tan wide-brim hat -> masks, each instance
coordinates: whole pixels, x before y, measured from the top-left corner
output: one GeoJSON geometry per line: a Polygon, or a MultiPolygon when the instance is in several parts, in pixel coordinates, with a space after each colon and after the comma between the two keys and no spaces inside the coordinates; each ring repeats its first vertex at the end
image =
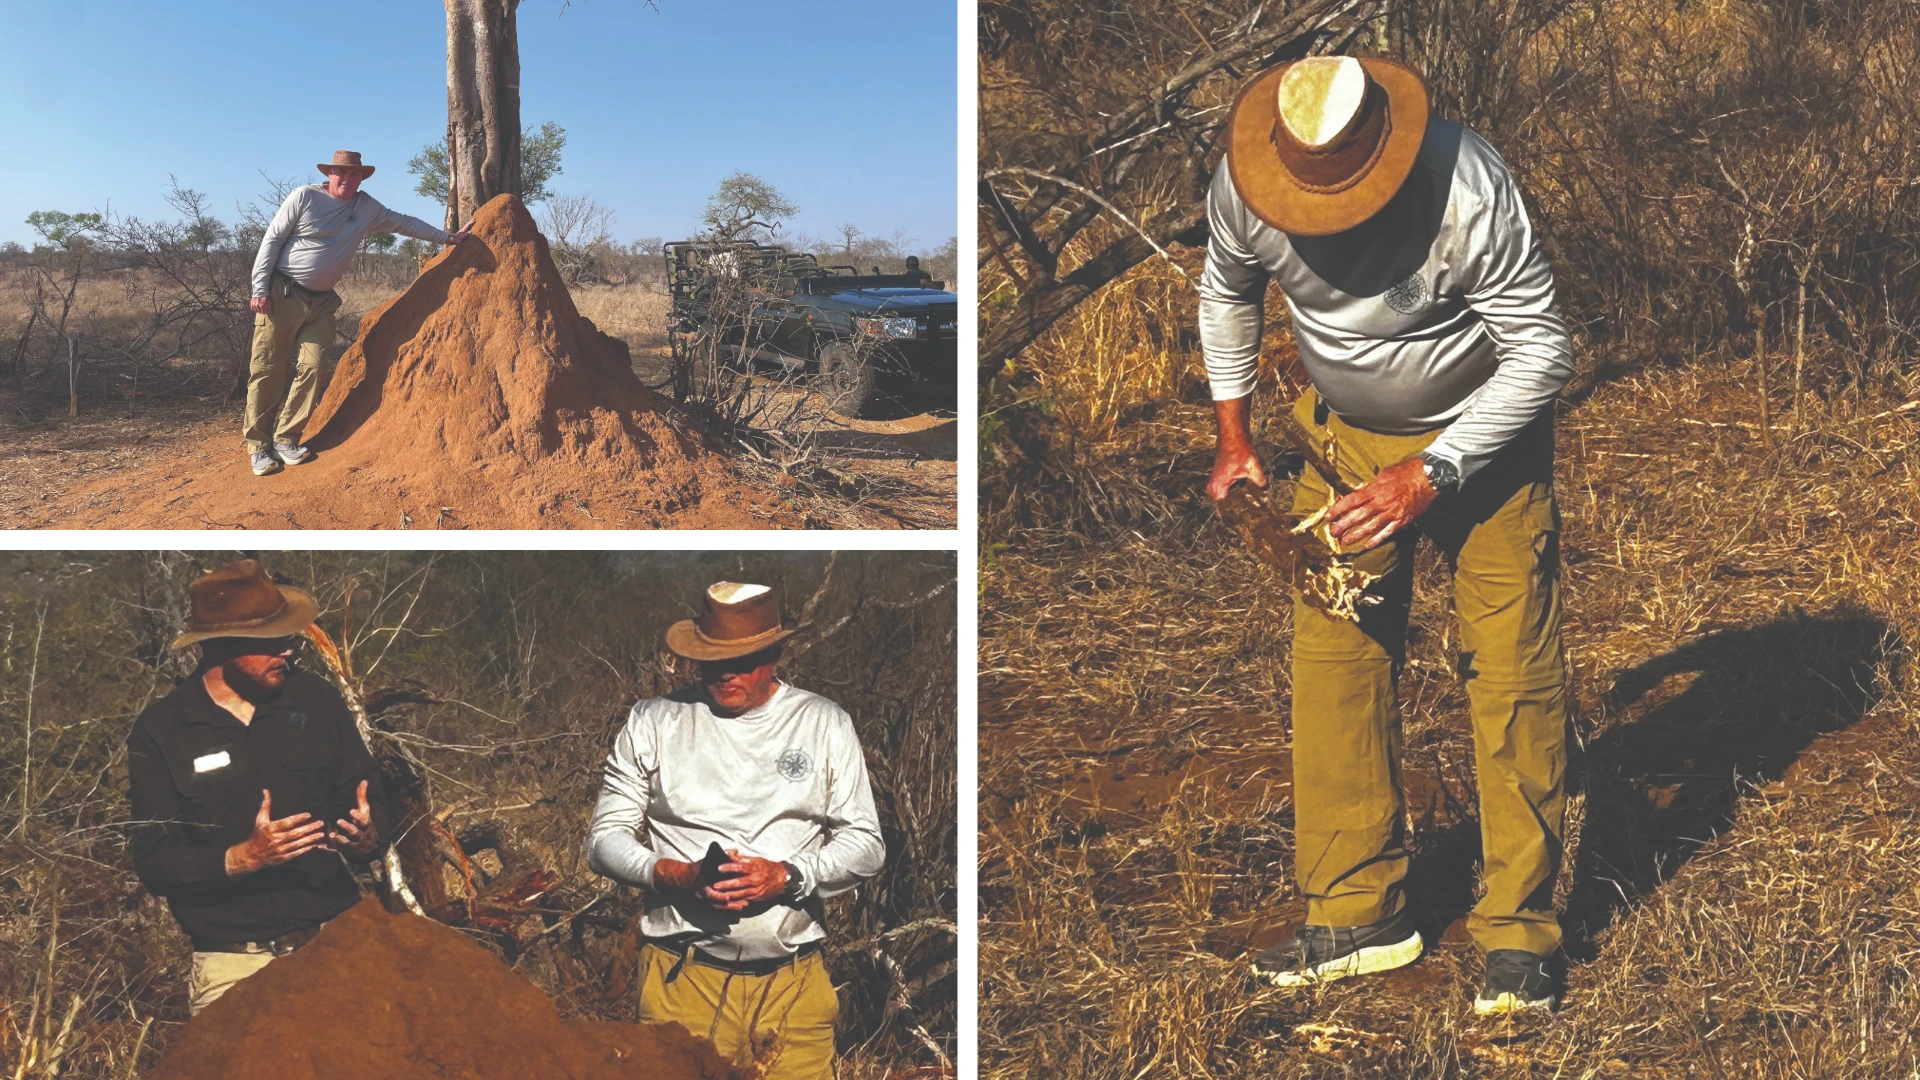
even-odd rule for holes
{"type": "Polygon", "coordinates": [[[698,619],[682,620],[669,627],[666,636],[668,648],[679,656],[698,661],[712,661],[736,658],[764,650],[792,635],[795,631],[783,628],[778,594],[766,585],[719,582],[710,586],[706,594],[706,609],[698,619]]]}
{"type": "Polygon", "coordinates": [[[188,631],[174,640],[171,647],[178,650],[205,639],[224,637],[270,638],[302,634],[318,615],[317,604],[309,594],[296,588],[274,584],[257,561],[248,559],[231,563],[200,577],[189,586],[191,609],[188,631]]]}
{"type": "Polygon", "coordinates": [[[315,166],[323,175],[328,174],[333,170],[349,168],[357,170],[364,176],[372,176],[376,167],[363,165],[360,152],[344,150],[335,150],[331,163],[320,163],[315,166]]]}
{"type": "Polygon", "coordinates": [[[1429,116],[1429,97],[1423,80],[1409,68],[1388,59],[1362,58],[1357,61],[1366,79],[1360,105],[1342,129],[1315,146],[1302,141],[1281,118],[1280,92],[1283,80],[1296,64],[1322,62],[1318,70],[1332,70],[1323,61],[1339,58],[1317,58],[1280,65],[1256,75],[1239,94],[1229,121],[1227,159],[1232,183],[1250,210],[1267,224],[1291,234],[1325,236],[1351,229],[1380,211],[1407,180],[1422,144],[1429,116]]]}

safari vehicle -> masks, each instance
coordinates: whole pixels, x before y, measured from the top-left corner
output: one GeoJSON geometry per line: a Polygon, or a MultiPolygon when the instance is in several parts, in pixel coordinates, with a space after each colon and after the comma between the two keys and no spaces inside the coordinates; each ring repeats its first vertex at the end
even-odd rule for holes
{"type": "Polygon", "coordinates": [[[915,275],[862,274],[850,266],[821,266],[814,255],[748,242],[719,243],[684,241],[666,244],[664,252],[671,303],[668,334],[676,372],[693,372],[703,345],[718,335],[722,347],[716,352],[744,371],[764,362],[812,378],[814,387],[843,415],[860,416],[888,397],[935,397],[947,409],[957,405],[958,359],[958,297],[952,292],[925,287],[915,275]]]}

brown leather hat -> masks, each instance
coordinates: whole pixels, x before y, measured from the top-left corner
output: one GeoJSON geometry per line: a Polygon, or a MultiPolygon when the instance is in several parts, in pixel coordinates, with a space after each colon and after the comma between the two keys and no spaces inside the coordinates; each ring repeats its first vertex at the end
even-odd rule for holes
{"type": "Polygon", "coordinates": [[[363,165],[360,152],[344,150],[335,150],[331,163],[320,163],[315,166],[323,175],[328,174],[335,169],[351,168],[359,171],[364,176],[370,176],[375,172],[375,167],[363,165]]]}
{"type": "Polygon", "coordinates": [[[171,644],[176,650],[202,640],[223,637],[270,638],[302,633],[315,619],[319,609],[311,596],[300,589],[273,584],[257,561],[249,559],[232,563],[199,577],[189,587],[191,610],[188,630],[171,644]]]}
{"type": "Polygon", "coordinates": [[[1413,70],[1389,60],[1371,58],[1315,57],[1278,66],[1256,75],[1240,93],[1229,122],[1227,162],[1233,184],[1250,210],[1271,226],[1297,235],[1320,236],[1346,231],[1371,217],[1386,205],[1410,174],[1423,140],[1430,110],[1426,85],[1413,70]]]}
{"type": "Polygon", "coordinates": [[[719,582],[710,586],[706,594],[706,611],[696,620],[682,620],[669,627],[666,637],[668,646],[674,653],[692,660],[725,660],[748,655],[766,649],[792,635],[795,631],[783,628],[777,592],[764,585],[719,582]]]}

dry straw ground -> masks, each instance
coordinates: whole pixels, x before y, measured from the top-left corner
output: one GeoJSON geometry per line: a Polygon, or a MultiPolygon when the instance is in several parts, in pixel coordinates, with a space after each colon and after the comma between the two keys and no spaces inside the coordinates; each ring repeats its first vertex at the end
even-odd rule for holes
{"type": "Polygon", "coordinates": [[[1479,964],[1457,921],[1472,904],[1478,844],[1464,687],[1456,675],[1446,568],[1426,549],[1402,693],[1415,864],[1411,891],[1436,950],[1407,972],[1299,994],[1255,988],[1243,961],[1304,915],[1291,881],[1286,595],[1209,514],[1202,491],[1212,431],[1191,352],[1151,349],[1134,321],[1182,283],[1150,265],[1095,303],[1033,360],[1037,391],[1055,414],[1131,416],[1109,439],[1045,470],[1013,450],[989,484],[981,627],[982,1043],[984,1075],[1119,1077],[1181,1075],[1911,1077],[1920,1062],[1920,692],[1902,665],[1920,626],[1920,410],[1905,406],[1920,385],[1896,378],[1881,391],[1808,395],[1805,428],[1790,429],[1791,402],[1775,400],[1776,450],[1761,443],[1747,360],[1651,365],[1608,378],[1591,352],[1560,416],[1558,486],[1566,524],[1561,546],[1581,750],[1561,899],[1572,967],[1566,1012],[1545,1026],[1476,1022],[1468,1006],[1479,964]]]}

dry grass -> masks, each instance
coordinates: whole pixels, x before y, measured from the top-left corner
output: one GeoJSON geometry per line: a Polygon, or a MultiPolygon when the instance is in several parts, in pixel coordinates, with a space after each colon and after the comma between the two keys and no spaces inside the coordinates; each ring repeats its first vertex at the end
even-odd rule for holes
{"type": "MultiPolygon", "coordinates": [[[[1414,859],[1410,889],[1437,949],[1408,971],[1297,995],[1253,986],[1240,961],[1305,910],[1293,886],[1287,743],[1289,604],[1280,585],[1211,519],[1197,491],[1210,461],[1211,419],[1197,395],[1164,403],[1111,440],[1031,466],[1009,500],[1042,512],[989,505],[981,601],[982,1075],[1133,1077],[1144,1075],[1910,1077],[1920,1065],[1920,862],[1920,695],[1900,666],[1920,609],[1920,421],[1893,410],[1913,392],[1808,401],[1807,431],[1777,430],[1778,451],[1761,446],[1748,365],[1705,363],[1655,368],[1577,389],[1559,427],[1559,477],[1570,654],[1583,750],[1560,890],[1572,966],[1567,1009],[1552,1023],[1524,1029],[1475,1021],[1468,1006],[1479,962],[1456,922],[1473,902],[1478,843],[1464,687],[1456,677],[1446,569],[1423,548],[1403,696],[1414,859]],[[1112,495],[1132,510],[1061,514],[1112,495]]],[[[1071,362],[1082,342],[1063,334],[1050,363],[1071,362]]]]}
{"type": "Polygon", "coordinates": [[[635,353],[665,347],[669,299],[666,294],[644,285],[578,286],[573,291],[576,307],[602,331],[627,341],[635,353]]]}

